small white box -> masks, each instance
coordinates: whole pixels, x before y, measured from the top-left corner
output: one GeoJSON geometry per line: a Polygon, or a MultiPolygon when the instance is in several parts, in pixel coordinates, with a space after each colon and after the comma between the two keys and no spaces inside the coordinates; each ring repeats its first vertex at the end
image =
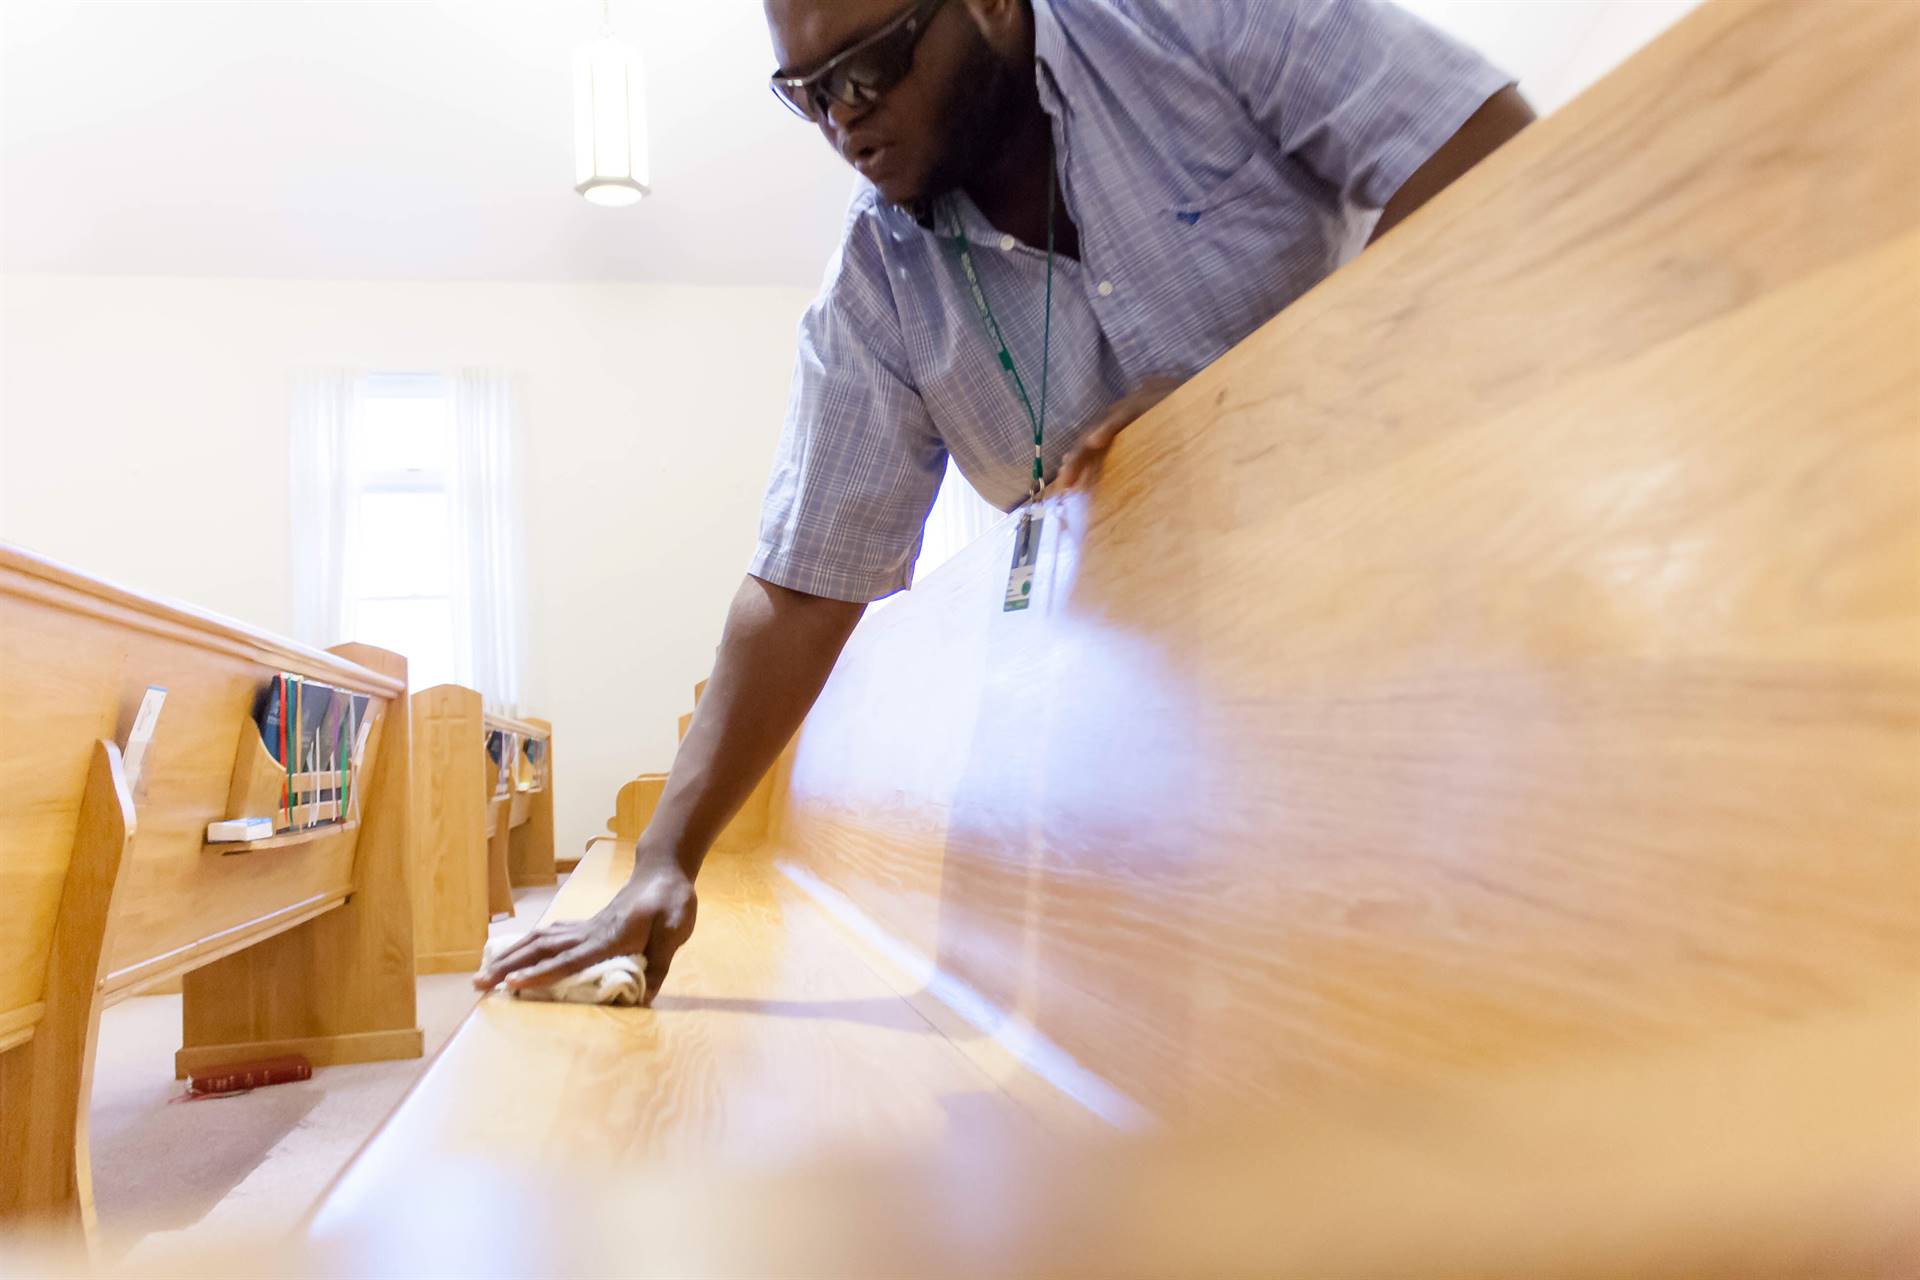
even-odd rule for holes
{"type": "Polygon", "coordinates": [[[248,842],[269,837],[275,834],[273,819],[261,817],[219,821],[208,824],[207,837],[208,843],[248,842]]]}

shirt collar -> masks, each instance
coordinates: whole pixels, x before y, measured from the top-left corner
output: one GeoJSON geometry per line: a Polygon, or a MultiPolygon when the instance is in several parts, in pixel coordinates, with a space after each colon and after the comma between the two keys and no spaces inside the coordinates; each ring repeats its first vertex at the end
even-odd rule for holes
{"type": "Polygon", "coordinates": [[[1051,114],[1058,116],[1065,110],[1065,101],[1059,89],[1057,67],[1067,63],[1068,47],[1067,37],[1054,12],[1052,0],[1031,0],[1035,32],[1036,75],[1043,107],[1051,114]]]}

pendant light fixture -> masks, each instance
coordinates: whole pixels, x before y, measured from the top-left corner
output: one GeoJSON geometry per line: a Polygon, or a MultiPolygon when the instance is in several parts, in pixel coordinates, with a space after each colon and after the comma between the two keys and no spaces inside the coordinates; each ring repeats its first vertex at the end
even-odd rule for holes
{"type": "Polygon", "coordinates": [[[632,205],[651,193],[650,182],[644,70],[636,49],[614,38],[608,0],[602,0],[602,23],[598,38],[580,46],[575,55],[576,190],[592,203],[612,207],[632,205]]]}

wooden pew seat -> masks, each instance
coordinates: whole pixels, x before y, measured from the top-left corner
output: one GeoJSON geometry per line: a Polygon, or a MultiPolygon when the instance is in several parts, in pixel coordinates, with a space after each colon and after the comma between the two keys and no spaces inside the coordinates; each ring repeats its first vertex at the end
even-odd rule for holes
{"type": "MultiPolygon", "coordinates": [[[[1005,1090],[882,978],[854,940],[765,859],[728,856],[710,862],[700,881],[699,930],[675,962],[670,986],[651,1011],[526,1003],[497,992],[485,997],[428,1069],[403,1106],[370,1142],[332,1197],[341,1205],[388,1193],[413,1173],[470,1156],[533,1167],[558,1160],[590,1166],[677,1155],[765,1169],[836,1152],[937,1143],[983,1125],[1026,1129],[1031,1123],[1005,1090]]],[[[589,852],[555,898],[546,920],[584,918],[609,899],[631,870],[631,850],[604,842],[589,852]]]]}
{"type": "MultiPolygon", "coordinates": [[[[701,925],[654,1012],[529,1004],[496,994],[484,1000],[312,1214],[295,1249],[315,1275],[403,1276],[417,1266],[486,1271],[503,1257],[540,1257],[560,1273],[649,1275],[1236,1275],[1893,1276],[1920,1259],[1920,1218],[1903,1199],[1920,1195],[1920,1106],[1904,1067],[1920,1049],[1914,990],[1876,1007],[1626,1062],[1486,1080],[1467,1072],[1417,1091],[1366,1089],[1268,1111],[1244,1128],[1118,1135],[1035,1101],[1043,1082],[986,1064],[961,1023],[936,1026],[890,966],[796,886],[789,868],[763,857],[724,857],[701,880],[701,925]],[[1791,1176],[1772,1156],[1796,1148],[1819,1152],[1817,1177],[1791,1176]],[[454,1213],[422,1213],[421,1186],[459,1200],[454,1213]]],[[[597,908],[624,880],[631,864],[616,846],[599,845],[561,892],[547,918],[576,918],[597,908]]]]}

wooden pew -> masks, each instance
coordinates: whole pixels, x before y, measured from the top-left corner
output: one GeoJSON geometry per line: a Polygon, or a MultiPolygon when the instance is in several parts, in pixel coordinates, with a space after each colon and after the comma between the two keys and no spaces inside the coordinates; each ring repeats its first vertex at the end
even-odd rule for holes
{"type": "Polygon", "coordinates": [[[418,973],[470,972],[479,967],[491,915],[512,909],[504,846],[495,860],[489,829],[489,813],[494,801],[489,779],[495,772],[485,750],[482,699],[477,691],[448,683],[412,694],[415,836],[413,848],[413,895],[418,973]]]}
{"type": "MultiPolygon", "coordinates": [[[[645,830],[663,794],[667,778],[666,774],[643,774],[624,784],[616,794],[614,812],[607,820],[607,832],[591,839],[586,847],[589,851],[599,842],[610,841],[631,847],[645,830]]],[[[576,858],[567,870],[577,869],[580,860],[576,858]]]]}
{"type": "Polygon", "coordinates": [[[544,720],[520,720],[484,712],[479,692],[457,685],[444,685],[415,694],[415,788],[419,830],[415,853],[415,906],[419,973],[469,972],[478,967],[491,917],[514,914],[513,886],[554,882],[551,726],[544,720]],[[499,760],[492,756],[491,735],[498,735],[499,760]]]}
{"type": "Polygon", "coordinates": [[[1409,1084],[1449,1071],[1511,1072],[1660,1047],[1876,1000],[1920,966],[1920,212],[1920,7],[1711,3],[1563,112],[1541,123],[1122,437],[1097,488],[1053,503],[1032,612],[1000,615],[1012,530],[1005,527],[860,628],[793,751],[776,845],[880,927],[1160,1118],[1248,1112],[1363,1081],[1409,1084]]]}
{"type": "Polygon", "coordinates": [[[549,721],[485,714],[486,733],[502,735],[503,749],[493,776],[495,801],[504,801],[505,823],[495,823],[490,835],[503,844],[511,886],[552,885],[558,877],[555,864],[552,771],[552,731],[549,721]],[[529,758],[530,743],[540,758],[536,761],[529,758]]]}
{"type": "Polygon", "coordinates": [[[0,848],[0,1222],[31,1220],[85,1230],[93,1220],[85,1111],[100,1010],[142,986],[183,974],[183,1041],[176,1072],[293,1051],[322,1065],[420,1055],[422,1040],[415,1016],[408,873],[409,757],[405,660],[358,644],[322,653],[184,606],[150,599],[9,546],[0,546],[0,848]],[[207,824],[229,816],[252,752],[264,754],[250,716],[257,691],[281,670],[369,696],[370,729],[353,775],[357,820],[294,832],[244,847],[208,845],[207,824]],[[137,785],[130,785],[117,745],[149,684],[168,690],[137,785]]]}
{"type": "MultiPolygon", "coordinates": [[[[864,622],[777,774],[766,837],[756,851],[715,854],[701,882],[700,927],[651,1014],[486,1002],[321,1205],[313,1233],[324,1243],[408,1213],[409,1191],[481,1152],[515,1172],[543,1162],[681,1176],[690,1158],[810,1180],[828,1154],[872,1143],[921,1168],[937,1146],[956,1167],[917,1239],[959,1248],[1022,1163],[979,1161],[970,1134],[1105,1127],[1260,1133],[1253,1160],[1294,1194],[1342,1196],[1309,1274],[1795,1274],[1837,1257],[1836,1274],[1902,1274],[1918,1239],[1911,1165],[1863,1136],[1920,1124],[1920,1088],[1910,1071],[1920,967],[1920,171],[1920,6],[1717,0],[1497,155],[1122,436],[1093,491],[1051,498],[1033,608],[999,612],[1013,530],[1005,526],[864,622]],[[1289,1121],[1327,1109],[1382,1117],[1391,1137],[1436,1154],[1414,1178],[1370,1180],[1346,1140],[1294,1150],[1289,1121]],[[1370,1186],[1480,1188],[1427,1203],[1415,1247],[1472,1218],[1497,1267],[1416,1249],[1374,1269],[1398,1224],[1370,1186]],[[1474,1162],[1524,1134],[1523,1239],[1484,1220],[1501,1199],[1474,1162]],[[1756,1042],[1778,1035],[1793,1066],[1735,1088],[1756,1042]],[[542,1100],[473,1129],[470,1118],[501,1095],[542,1100]],[[1844,1100],[1850,1120],[1813,1117],[1809,1096],[1844,1100]],[[1859,1017],[1878,1027],[1870,1045],[1827,1028],[1859,1017]],[[1724,1135],[1751,1134],[1733,1164],[1716,1165],[1724,1135]],[[1615,1090],[1584,1075],[1618,1071],[1649,1082],[1615,1090]],[[1733,1249],[1730,1221],[1770,1247],[1733,1249]],[[1451,1107],[1463,1091],[1509,1105],[1451,1107]]],[[[1149,1192],[1152,1156],[1112,1157],[1108,1222],[1163,1206],[1193,1239],[1230,1178],[1149,1192]]],[[[769,1257],[806,1256],[847,1202],[806,1214],[774,1196],[722,1202],[728,1224],[757,1224],[769,1257]]],[[[598,847],[554,907],[577,916],[614,892],[625,850],[598,847]]],[[[696,1274],[744,1238],[710,1220],[696,1274]]],[[[1064,1258],[1106,1257],[1087,1222],[1064,1258]]],[[[1258,1197],[1264,1228],[1292,1202],[1258,1197]]]]}
{"type": "MultiPolygon", "coordinates": [[[[643,774],[622,785],[616,795],[613,815],[607,819],[607,830],[586,842],[587,851],[604,841],[631,846],[645,830],[663,794],[668,775],[662,774],[643,774]]],[[[720,852],[757,851],[767,835],[775,778],[771,773],[757,785],[745,804],[716,839],[714,849],[720,852]]],[[[692,712],[678,718],[678,738],[683,742],[693,720],[692,712]]],[[[693,687],[696,711],[708,683],[703,679],[693,687]]],[[[561,871],[572,872],[579,864],[578,858],[558,864],[561,871]]]]}

